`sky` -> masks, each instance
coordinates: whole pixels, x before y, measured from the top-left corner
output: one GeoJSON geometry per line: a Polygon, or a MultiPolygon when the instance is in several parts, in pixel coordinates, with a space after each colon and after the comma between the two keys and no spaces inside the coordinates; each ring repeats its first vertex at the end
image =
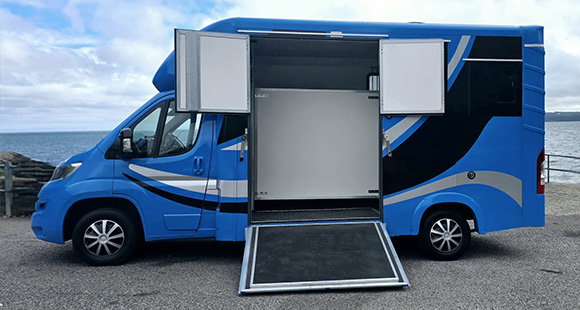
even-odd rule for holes
{"type": "Polygon", "coordinates": [[[167,1],[157,0],[0,0],[0,132],[103,130],[112,129],[157,92],[151,80],[159,66],[172,50],[174,28],[199,29],[213,22],[230,17],[250,17],[355,21],[514,25],[544,25],[546,57],[546,111],[580,111],[580,0],[509,0],[439,0],[367,0],[299,0],[287,1],[265,0],[167,1]]]}

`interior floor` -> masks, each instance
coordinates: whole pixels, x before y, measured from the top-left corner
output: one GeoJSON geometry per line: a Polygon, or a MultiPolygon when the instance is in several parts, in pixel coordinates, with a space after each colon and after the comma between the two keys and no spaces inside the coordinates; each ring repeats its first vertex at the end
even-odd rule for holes
{"type": "Polygon", "coordinates": [[[360,208],[323,209],[280,210],[258,211],[252,212],[252,223],[270,223],[293,222],[331,221],[360,220],[369,220],[380,219],[380,214],[378,208],[368,207],[362,207],[360,208]]]}

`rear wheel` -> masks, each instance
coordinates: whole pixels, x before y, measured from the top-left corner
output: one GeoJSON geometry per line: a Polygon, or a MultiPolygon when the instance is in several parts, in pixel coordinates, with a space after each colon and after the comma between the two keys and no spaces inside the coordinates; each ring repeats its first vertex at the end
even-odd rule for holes
{"type": "Polygon", "coordinates": [[[419,240],[420,246],[425,253],[432,258],[438,260],[454,260],[458,258],[467,250],[471,237],[469,225],[464,216],[452,211],[437,211],[427,217],[421,226],[419,234],[419,240]]]}
{"type": "Polygon", "coordinates": [[[88,264],[97,266],[102,265],[114,265],[119,264],[127,260],[133,252],[137,244],[138,239],[135,226],[126,214],[118,210],[112,209],[100,209],[90,212],[81,218],[74,228],[72,237],[73,247],[78,256],[88,264]]]}

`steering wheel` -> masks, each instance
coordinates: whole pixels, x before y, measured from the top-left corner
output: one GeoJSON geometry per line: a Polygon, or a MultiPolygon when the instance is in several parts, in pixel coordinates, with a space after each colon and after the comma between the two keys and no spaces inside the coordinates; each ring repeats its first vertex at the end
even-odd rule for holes
{"type": "Polygon", "coordinates": [[[166,134],[162,140],[162,144],[160,147],[160,155],[163,155],[170,154],[184,150],[186,148],[184,144],[174,135],[171,133],[166,133],[166,134]]]}

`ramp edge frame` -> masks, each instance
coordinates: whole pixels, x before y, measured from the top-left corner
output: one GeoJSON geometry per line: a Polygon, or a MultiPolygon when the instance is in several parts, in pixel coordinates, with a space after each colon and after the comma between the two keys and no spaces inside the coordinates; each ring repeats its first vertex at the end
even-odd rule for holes
{"type": "Polygon", "coordinates": [[[386,229],[386,224],[378,221],[350,221],[348,222],[321,222],[299,223],[276,223],[252,225],[247,228],[246,237],[246,244],[238,293],[240,295],[251,293],[285,292],[314,290],[343,289],[371,288],[372,287],[403,287],[410,286],[408,279],[403,269],[399,258],[394,248],[386,229]],[[320,281],[294,282],[281,282],[281,283],[245,285],[251,280],[249,271],[247,267],[250,263],[255,268],[255,254],[253,250],[257,237],[257,232],[260,227],[300,226],[315,225],[350,224],[370,224],[374,224],[385,251],[388,257],[396,277],[392,278],[336,280],[320,281]]]}

